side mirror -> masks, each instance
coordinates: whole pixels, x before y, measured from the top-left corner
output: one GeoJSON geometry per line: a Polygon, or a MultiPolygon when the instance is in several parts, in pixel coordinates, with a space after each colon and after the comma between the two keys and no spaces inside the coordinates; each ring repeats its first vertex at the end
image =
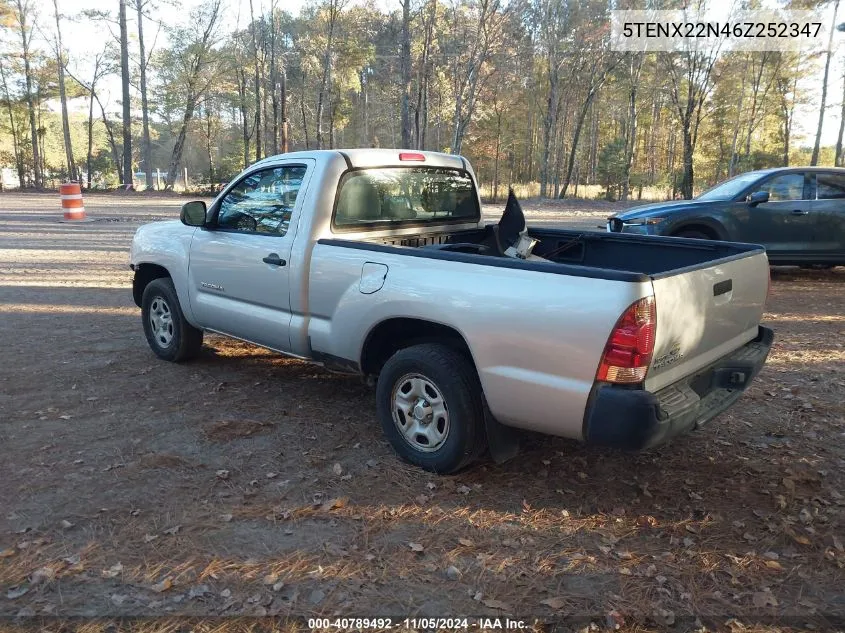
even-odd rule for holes
{"type": "Polygon", "coordinates": [[[763,203],[767,203],[769,200],[769,191],[757,191],[750,195],[747,199],[748,204],[753,207],[763,203]]]}
{"type": "Polygon", "coordinates": [[[206,221],[206,205],[204,201],[192,201],[184,204],[181,209],[180,218],[181,222],[186,225],[189,226],[199,227],[204,225],[206,221]]]}

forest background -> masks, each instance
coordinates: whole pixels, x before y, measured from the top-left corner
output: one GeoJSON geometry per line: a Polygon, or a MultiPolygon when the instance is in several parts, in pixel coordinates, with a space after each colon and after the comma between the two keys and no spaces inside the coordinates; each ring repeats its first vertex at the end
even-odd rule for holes
{"type": "Polygon", "coordinates": [[[694,53],[624,53],[610,49],[609,11],[643,4],[587,0],[115,0],[0,0],[0,159],[5,187],[50,188],[65,180],[80,180],[86,188],[107,189],[131,183],[136,188],[214,191],[249,164],[265,156],[287,151],[349,147],[400,147],[461,153],[473,161],[485,198],[502,198],[510,185],[522,196],[634,199],[688,198],[718,181],[747,170],[786,165],[843,165],[845,117],[844,33],[831,28],[842,20],[838,1],[777,3],[778,7],[816,10],[829,34],[814,53],[709,51],[694,53]]]}

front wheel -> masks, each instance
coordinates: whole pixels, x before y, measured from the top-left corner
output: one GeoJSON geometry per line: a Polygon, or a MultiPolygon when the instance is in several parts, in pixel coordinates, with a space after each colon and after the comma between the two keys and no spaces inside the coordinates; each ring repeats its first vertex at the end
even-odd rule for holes
{"type": "Polygon", "coordinates": [[[188,360],[198,354],[202,346],[203,332],[193,326],[184,318],[172,280],[168,278],[158,278],[149,283],[144,290],[142,301],[142,319],[145,336],[151,349],[161,359],[174,362],[188,360]]]}
{"type": "Polygon", "coordinates": [[[432,472],[444,474],[454,473],[469,464],[481,451],[485,438],[481,389],[475,369],[466,356],[444,345],[436,344],[420,344],[400,350],[387,361],[379,375],[376,392],[378,417],[384,432],[396,452],[405,460],[432,472]]]}
{"type": "Polygon", "coordinates": [[[698,239],[712,239],[710,235],[698,230],[682,230],[672,235],[676,237],[698,239]]]}

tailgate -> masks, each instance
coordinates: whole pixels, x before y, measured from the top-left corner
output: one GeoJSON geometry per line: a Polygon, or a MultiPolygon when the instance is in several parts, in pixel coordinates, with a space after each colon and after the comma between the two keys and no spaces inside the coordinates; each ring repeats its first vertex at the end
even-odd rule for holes
{"type": "Polygon", "coordinates": [[[753,339],[757,334],[768,290],[769,263],[764,251],[760,250],[652,277],[656,306],[657,328],[653,358],[645,382],[645,388],[652,393],[698,371],[753,339]]]}

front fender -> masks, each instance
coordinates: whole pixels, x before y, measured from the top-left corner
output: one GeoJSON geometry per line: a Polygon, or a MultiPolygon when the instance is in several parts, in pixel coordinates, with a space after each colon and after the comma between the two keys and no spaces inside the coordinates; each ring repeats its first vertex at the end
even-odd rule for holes
{"type": "Polygon", "coordinates": [[[188,322],[195,323],[191,307],[187,276],[190,252],[190,245],[197,227],[189,227],[178,221],[164,221],[143,225],[135,232],[130,251],[130,263],[136,271],[145,265],[150,264],[161,267],[167,270],[173,282],[183,312],[188,322]]]}
{"type": "Polygon", "coordinates": [[[673,220],[670,224],[661,231],[660,235],[671,236],[678,232],[688,228],[699,227],[705,227],[714,232],[719,240],[729,240],[730,232],[720,220],[712,217],[695,215],[691,215],[673,220]]]}

